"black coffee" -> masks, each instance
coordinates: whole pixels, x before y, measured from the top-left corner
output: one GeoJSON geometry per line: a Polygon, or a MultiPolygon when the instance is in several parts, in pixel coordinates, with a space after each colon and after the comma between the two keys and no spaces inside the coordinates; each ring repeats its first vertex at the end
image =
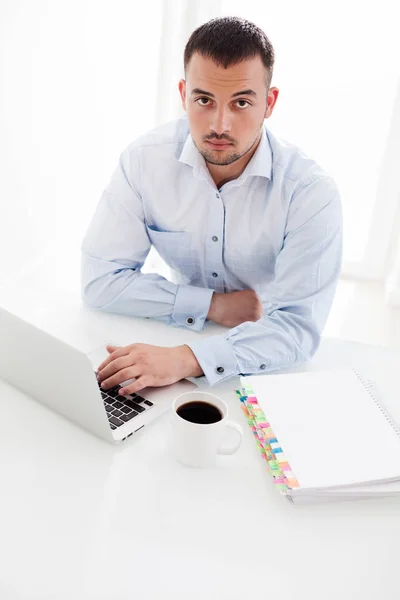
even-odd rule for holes
{"type": "Polygon", "coordinates": [[[211,424],[222,420],[223,415],[217,407],[204,401],[190,401],[180,406],[177,410],[177,414],[184,419],[192,423],[205,424],[211,424]]]}

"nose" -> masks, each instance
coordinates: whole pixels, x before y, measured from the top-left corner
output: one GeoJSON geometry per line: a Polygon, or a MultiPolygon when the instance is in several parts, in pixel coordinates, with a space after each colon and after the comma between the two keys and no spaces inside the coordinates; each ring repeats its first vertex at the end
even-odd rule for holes
{"type": "Polygon", "coordinates": [[[231,129],[231,124],[229,115],[227,109],[221,108],[216,110],[210,124],[210,130],[217,134],[217,135],[221,135],[230,131],[231,129]]]}

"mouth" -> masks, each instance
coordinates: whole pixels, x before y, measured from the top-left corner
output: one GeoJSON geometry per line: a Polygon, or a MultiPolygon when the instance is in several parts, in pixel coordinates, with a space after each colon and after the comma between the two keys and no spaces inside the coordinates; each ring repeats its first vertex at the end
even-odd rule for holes
{"type": "Polygon", "coordinates": [[[227,149],[228,147],[232,146],[232,143],[226,142],[218,142],[206,141],[206,145],[207,144],[214,149],[221,150],[227,149]]]}

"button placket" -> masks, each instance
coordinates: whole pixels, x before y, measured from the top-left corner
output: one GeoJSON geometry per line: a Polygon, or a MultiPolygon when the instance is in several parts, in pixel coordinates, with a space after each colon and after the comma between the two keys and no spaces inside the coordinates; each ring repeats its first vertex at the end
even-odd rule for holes
{"type": "Polygon", "coordinates": [[[216,192],[214,197],[210,197],[210,204],[207,221],[207,230],[208,234],[206,242],[205,261],[205,271],[208,287],[213,289],[217,292],[223,292],[223,268],[222,257],[223,251],[222,244],[225,213],[223,204],[220,193],[216,192]]]}

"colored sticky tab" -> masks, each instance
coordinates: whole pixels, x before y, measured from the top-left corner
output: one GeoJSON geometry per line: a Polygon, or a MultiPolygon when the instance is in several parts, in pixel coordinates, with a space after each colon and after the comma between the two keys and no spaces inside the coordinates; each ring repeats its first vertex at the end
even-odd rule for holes
{"type": "Polygon", "coordinates": [[[255,396],[252,388],[249,386],[235,391],[238,397],[250,428],[253,433],[256,444],[261,456],[266,462],[267,469],[271,474],[276,489],[282,494],[287,494],[289,489],[300,487],[299,483],[295,475],[291,469],[290,465],[268,419],[266,417],[255,396]]]}
{"type": "Polygon", "coordinates": [[[291,471],[291,470],[290,466],[288,462],[280,462],[279,464],[280,468],[284,471],[291,471]]]}

